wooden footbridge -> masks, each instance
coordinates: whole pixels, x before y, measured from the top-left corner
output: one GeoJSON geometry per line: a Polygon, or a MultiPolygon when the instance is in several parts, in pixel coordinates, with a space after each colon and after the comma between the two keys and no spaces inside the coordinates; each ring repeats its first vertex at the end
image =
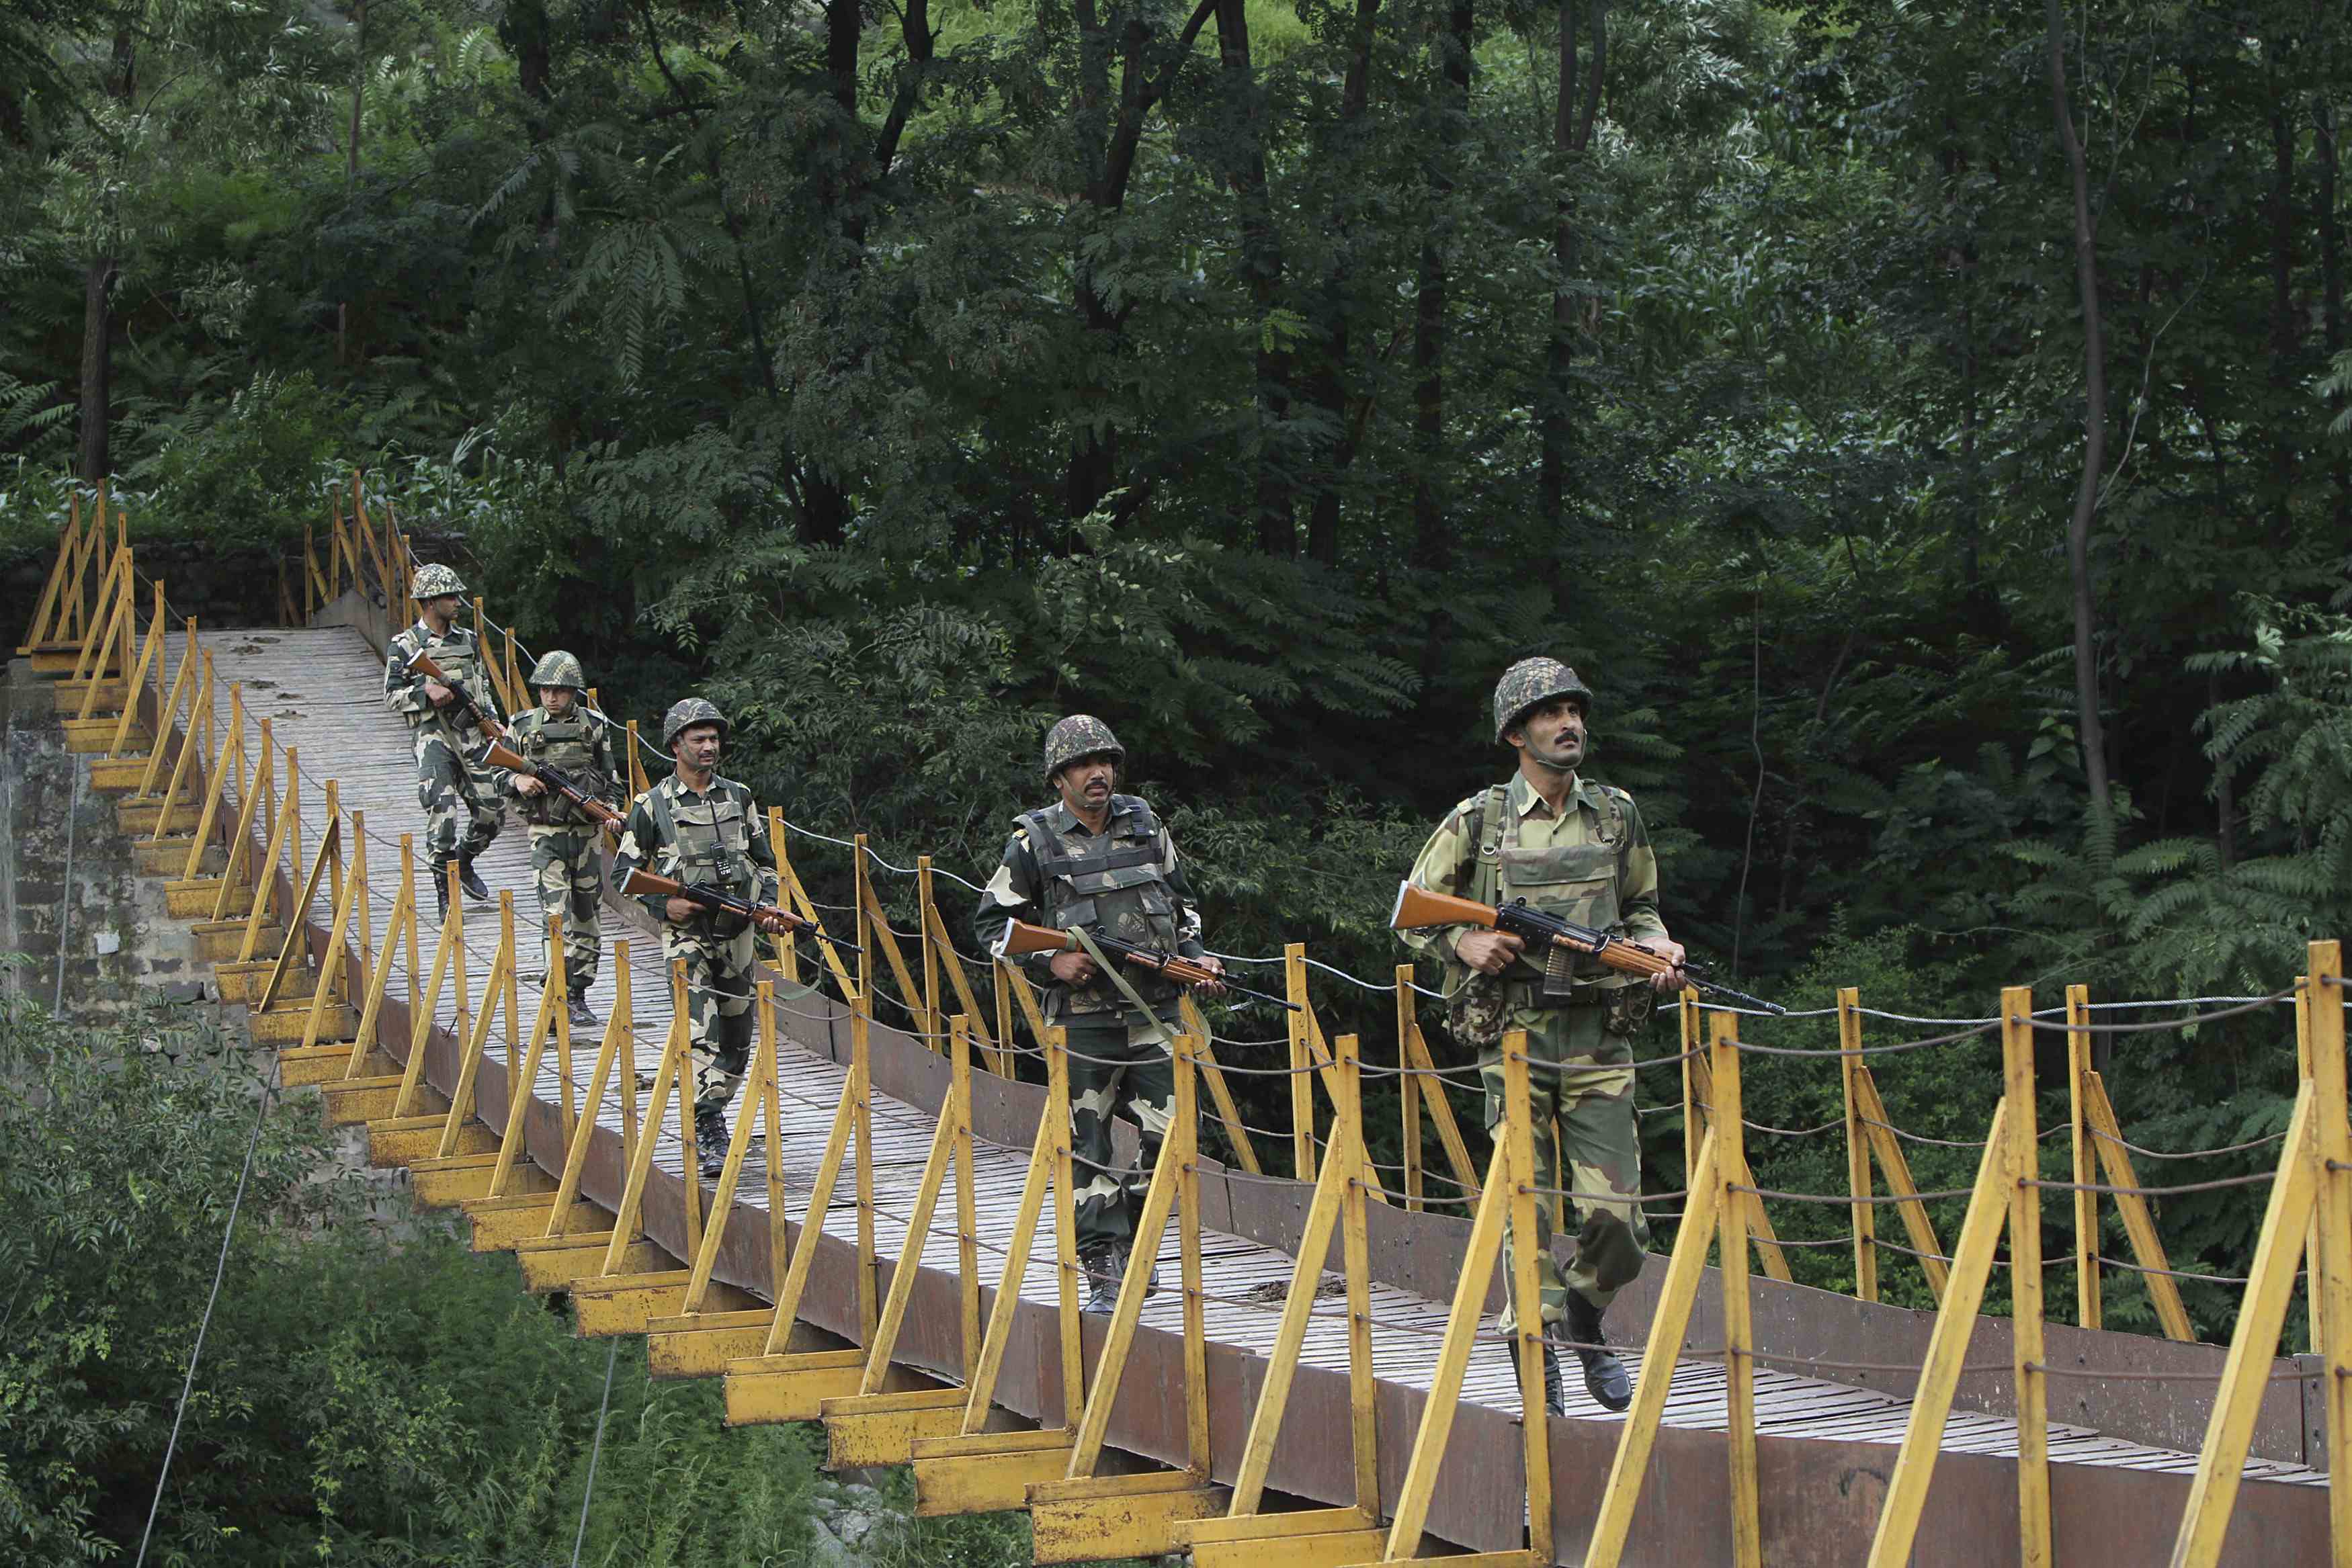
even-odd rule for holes
{"type": "MultiPolygon", "coordinates": [[[[1612,1332],[1639,1367],[1635,1405],[1620,1416],[1588,1403],[1570,1364],[1567,1415],[1543,1419],[1537,1342],[1494,1329],[1507,1291],[1532,1301],[1533,1267],[1497,1280],[1504,1216],[1525,1236],[1559,1178],[1531,1167],[1524,1056],[1509,1058],[1511,1112],[1481,1173],[1418,1026],[1409,969],[1397,971],[1394,1040],[1325,1035],[1298,946],[1280,965],[1297,1012],[1276,1066],[1226,1060],[1197,1011],[1177,1048],[1178,1108],[1113,1316],[1081,1316],[1062,1047],[1018,973],[959,954],[927,860],[912,869],[914,929],[894,928],[874,879],[900,873],[865,849],[771,820],[791,901],[864,949],[776,948],[759,982],[757,1050],[719,1181],[697,1182],[678,987],[633,904],[607,904],[594,1039],[572,1034],[560,975],[542,979],[525,834],[510,829],[479,863],[498,910],[453,908],[439,930],[407,836],[416,821],[406,727],[381,704],[381,647],[412,616],[407,540],[355,481],[300,562],[303,606],[279,629],[210,630],[174,618],[101,501],[69,526],[21,655],[55,681],[59,722],[168,898],[291,1087],[314,1085],[331,1123],[364,1127],[374,1162],[406,1167],[420,1203],[462,1209],[478,1250],[513,1250],[531,1290],[570,1291],[582,1334],[642,1334],[656,1375],[724,1377],[729,1422],[823,1421],[836,1465],[912,1464],[923,1512],[1026,1509],[1040,1563],[1181,1552],[1211,1565],[1648,1563],[2328,1563],[2352,1568],[2352,1489],[2329,1482],[2352,1413],[2352,1171],[2340,951],[2323,942],[2273,1010],[2293,1019],[2304,1075],[2231,1344],[2193,1344],[2149,1207],[2089,1061],[2094,1016],[2079,989],[2049,1016],[2021,988],[1950,1039],[1998,1032],[2006,1066],[1972,1188],[1919,1195],[1870,1074],[1877,1044],[1851,990],[1837,1004],[1844,1089],[1848,1190],[1777,1194],[1749,1172],[1740,1082],[1780,1048],[1738,1038],[1742,1017],[1684,1003],[1682,1050],[1643,1074],[1645,1095],[1680,1102],[1688,1142],[1681,1188],[1653,1199],[1675,1242],[1612,1311],[1612,1332]],[[1850,1207],[1857,1294],[1794,1286],[1769,1211],[1802,1197],[1850,1207]],[[2100,1331],[2098,1205],[2116,1201],[2168,1337],[2100,1331]],[[2074,1180],[2042,1180],[2032,1077],[2036,1030],[2067,1034],[2074,1180]],[[1266,1169],[1230,1089],[1243,1071],[1285,1075],[1293,1113],[1286,1175],[1266,1169]],[[1393,1078],[1407,1134],[1401,1168],[1368,1157],[1363,1085],[1393,1078]],[[1931,1314],[1879,1304],[1876,1270],[1889,1250],[1919,1255],[1941,1305],[1931,1314]],[[847,854],[855,897],[838,911],[812,901],[793,861],[847,854]],[[2077,1257],[2042,1258],[2041,1207],[2053,1188],[2076,1207],[2077,1257]],[[2309,1353],[2276,1354],[2299,1278],[2315,1326],[2309,1353]],[[2074,1266],[2074,1323],[2046,1321],[2044,1266],[2074,1266]],[[2011,1270],[2012,1317],[1976,1315],[1997,1267],[2011,1270]],[[1968,1197],[1958,1236],[1938,1239],[1927,1202],[1968,1197]],[[1426,1182],[1453,1182],[1470,1218],[1433,1213],[1426,1182]],[[1230,1161],[1202,1148],[1202,1123],[1221,1127],[1230,1161]],[[1424,1118],[1445,1166],[1422,1169],[1424,1118]]],[[[519,649],[475,604],[502,696],[522,705],[519,649]]]]}

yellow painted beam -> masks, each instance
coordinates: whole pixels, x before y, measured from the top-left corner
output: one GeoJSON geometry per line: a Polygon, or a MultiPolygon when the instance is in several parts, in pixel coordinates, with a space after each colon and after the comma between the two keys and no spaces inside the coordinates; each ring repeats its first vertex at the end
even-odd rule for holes
{"type": "MultiPolygon", "coordinates": [[[[2316,1092],[2310,1080],[2299,1092],[2274,1180],[2191,1488],[2169,1561],[2173,1568],[2209,1568],[2220,1561],[2257,1416],[2265,1392],[2324,1166],[2317,1126],[2316,1092]]],[[[2334,1543],[2339,1558],[2347,1546],[2340,1538],[2334,1543]]]]}
{"type": "Polygon", "coordinates": [[[1906,1568],[1970,1334],[2009,1210],[2008,1183],[2013,1178],[2005,1101],[1996,1108],[1954,1258],[1868,1559],[1870,1568],[1906,1568]]]}

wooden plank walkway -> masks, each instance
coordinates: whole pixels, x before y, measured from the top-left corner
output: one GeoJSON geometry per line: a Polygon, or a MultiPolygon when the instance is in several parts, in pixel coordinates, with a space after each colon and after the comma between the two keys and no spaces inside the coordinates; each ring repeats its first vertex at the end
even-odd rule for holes
{"type": "MultiPolygon", "coordinates": [[[[338,779],[343,809],[365,813],[375,951],[382,951],[396,885],[399,834],[422,833],[405,723],[382,704],[382,661],[356,631],[331,628],[202,633],[223,686],[241,682],[251,718],[272,718],[278,745],[297,747],[303,775],[305,853],[316,849],[324,779],[338,779]]],[[[1759,1366],[1755,1378],[1759,1429],[1779,1436],[1899,1444],[1910,1405],[1897,1395],[1759,1366]]],[[[1274,1339],[1292,1260],[1245,1239],[1203,1230],[1206,1334],[1218,1343],[1262,1354],[1274,1339]]],[[[829,1060],[786,1048],[781,1068],[785,1142],[782,1184],[794,1216],[804,1209],[824,1142],[845,1084],[846,1070],[829,1060]]],[[[873,1100],[877,1249],[885,1259],[898,1256],[934,1124],[926,1113],[877,1092],[873,1100]]],[[[1448,1305],[1381,1282],[1371,1291],[1378,1375],[1402,1387],[1427,1389],[1448,1305]]],[[[977,1142],[975,1181],[984,1284],[994,1286],[1029,1152],[977,1142]]],[[[2049,1429],[2050,1461],[2193,1474],[2198,1456],[2105,1437],[2087,1428],[2053,1424],[2049,1429]]],[[[523,967],[534,969],[537,901],[525,829],[513,820],[476,866],[493,890],[513,893],[523,967]]],[[[1685,1360],[1674,1373],[1664,1420],[1670,1427],[1718,1431],[1727,1428],[1723,1365],[1685,1360]]],[[[647,1071],[671,1019],[667,983],[656,944],[641,936],[632,942],[632,979],[641,1067],[647,1071]]],[[[1479,1345],[1463,1389],[1465,1401],[1518,1416],[1517,1376],[1499,1336],[1479,1345]]],[[[2015,1456],[2018,1432],[2011,1419],[1955,1410],[1943,1437],[1947,1451],[2015,1456]]],[[[1336,1300],[1311,1320],[1302,1361],[1345,1374],[1348,1359],[1343,1304],[1336,1300]]],[[[496,908],[474,904],[466,912],[468,980],[478,995],[497,943],[496,908]]],[[[1050,1247],[1034,1252],[1021,1287],[1023,1299],[1050,1304],[1058,1298],[1050,1247]]],[[[765,1215],[764,1141],[754,1140],[739,1190],[738,1207],[765,1215]]],[[[2279,1460],[2250,1459],[2247,1479],[2325,1486],[2326,1473],[2279,1460]]],[[[1180,1293],[1167,1289],[1145,1303],[1142,1324],[1172,1334],[1181,1332],[1180,1293]]],[[[825,1234],[856,1241],[854,1185],[844,1177],[824,1224],[825,1234]]],[[[922,1265],[951,1276],[960,1263],[950,1226],[939,1226],[926,1242],[922,1265]]],[[[602,1017],[614,1000],[614,921],[607,920],[604,957],[590,1001],[602,1017]]],[[[1571,1361],[1566,1379],[1570,1416],[1601,1423],[1621,1419],[1586,1399],[1571,1361]]],[[[674,1115],[656,1142],[656,1163],[674,1175],[683,1169],[674,1115]]],[[[551,1103],[561,1096],[562,1074],[550,1050],[533,1084],[536,1096],[551,1103]]],[[[573,1050],[574,1099],[584,1093],[594,1054],[593,1040],[573,1050]]],[[[417,894],[430,953],[433,897],[421,866],[417,894]]],[[[1164,1276],[1175,1279],[1178,1240],[1172,1225],[1160,1250],[1164,1276]]],[[[599,1124],[617,1131],[622,1121],[615,1093],[595,1109],[599,1124]]],[[[524,1019],[532,1016],[540,990],[526,979],[518,986],[524,1019]]],[[[313,912],[322,925],[332,917],[323,889],[313,912]]],[[[438,1018],[455,1023],[455,998],[444,997],[438,1018]]],[[[504,1030],[496,1030],[490,1054],[504,1061],[504,1030]]],[[[183,638],[170,637],[170,667],[176,667],[183,638]]]]}

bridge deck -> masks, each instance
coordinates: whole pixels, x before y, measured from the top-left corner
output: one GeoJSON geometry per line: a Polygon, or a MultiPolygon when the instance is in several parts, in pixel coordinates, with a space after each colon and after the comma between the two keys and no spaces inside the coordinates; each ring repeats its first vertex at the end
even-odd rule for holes
{"type": "MultiPolygon", "coordinates": [[[[204,632],[225,695],[228,683],[243,683],[250,714],[273,718],[278,744],[298,747],[304,776],[306,849],[317,844],[317,781],[337,778],[344,808],[365,812],[378,949],[389,917],[400,832],[420,831],[404,724],[380,701],[382,662],[356,630],[327,629],[204,632]]],[[[1909,1406],[1896,1395],[1761,1367],[1756,1375],[1759,1427],[1773,1435],[1896,1444],[1909,1406]]],[[[1210,1341],[1262,1354],[1273,1340],[1290,1259],[1240,1237],[1207,1232],[1202,1251],[1210,1341]]],[[[782,1065],[787,1138],[782,1183],[796,1215],[803,1206],[846,1072],[832,1061],[787,1048],[782,1065]]],[[[885,1259],[897,1256],[933,1124],[927,1113],[878,1093],[874,1097],[878,1250],[885,1259]]],[[[1374,1286],[1376,1360],[1381,1378],[1409,1388],[1427,1389],[1447,1304],[1388,1284],[1374,1286]]],[[[2053,1424],[2048,1437],[2052,1463],[2192,1473],[2197,1456],[2053,1424]]],[[[975,1182],[982,1247],[1001,1247],[1008,1235],[1028,1151],[982,1144],[975,1182]]],[[[512,821],[477,867],[493,888],[514,894],[524,967],[535,967],[536,899],[524,831],[512,821]]],[[[1687,1362],[1677,1368],[1664,1417],[1668,1427],[1720,1431],[1727,1426],[1722,1365],[1687,1362]]],[[[668,989],[657,949],[641,935],[631,944],[638,1040],[657,1045],[669,1022],[668,989]]],[[[1481,1343],[1464,1388],[1465,1400],[1516,1417],[1518,1393],[1505,1345],[1481,1343]]],[[[1947,1451],[2014,1456],[2018,1440],[2012,1420],[1955,1410],[1943,1437],[1947,1451]]],[[[467,910],[468,980],[478,990],[496,944],[495,911],[476,904],[467,910]]],[[[1314,1320],[1303,1361],[1345,1373],[1345,1323],[1335,1316],[1314,1320]]],[[[2299,1485],[2325,1484],[2325,1472],[2259,1458],[2245,1467],[2248,1479],[2299,1485]]],[[[1049,1250],[1041,1249],[1022,1285],[1024,1299],[1052,1302],[1055,1285],[1049,1250]]],[[[736,1203],[743,1209],[765,1210],[761,1147],[755,1142],[736,1203]]],[[[1180,1333],[1180,1300],[1171,1289],[1146,1303],[1144,1326],[1180,1333]]],[[[924,1267],[952,1275],[958,1265],[954,1239],[939,1226],[925,1250],[924,1267]]],[[[606,920],[606,956],[591,1002],[602,1015],[612,1002],[615,919],[606,920]]],[[[854,1240],[856,1211],[845,1179],[825,1232],[854,1240]]],[[[1571,1417],[1603,1423],[1617,1419],[1586,1400],[1570,1367],[1569,1406],[1571,1417]]],[[[656,1163],[673,1174],[682,1169],[674,1121],[656,1145],[656,1163]]],[[[562,1079],[551,1054],[534,1086],[541,1100],[555,1101],[562,1079]]],[[[593,1048],[575,1051],[574,1080],[584,1093],[593,1048]]],[[[618,1129],[618,1103],[607,1097],[599,1122],[618,1129]]],[[[1162,1257],[1172,1279],[1177,1248],[1171,1226],[1162,1257]]],[[[526,1019],[539,998],[536,987],[520,987],[526,1019]]],[[[1002,1264],[985,1257],[982,1271],[992,1286],[1002,1264]]],[[[444,998],[441,1020],[454,1021],[454,999],[444,998]]],[[[417,890],[430,926],[431,889],[417,890]]],[[[182,639],[173,635],[170,653],[175,669],[182,639]]],[[[492,1060],[503,1060],[503,1038],[493,1040],[492,1060]]],[[[331,918],[322,893],[317,920],[331,918]]]]}

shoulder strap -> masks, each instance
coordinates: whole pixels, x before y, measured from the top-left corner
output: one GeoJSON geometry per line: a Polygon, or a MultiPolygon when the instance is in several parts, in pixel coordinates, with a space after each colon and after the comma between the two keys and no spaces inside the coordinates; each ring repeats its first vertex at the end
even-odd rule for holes
{"type": "Polygon", "coordinates": [[[1507,784],[1498,784],[1491,788],[1474,809],[1465,827],[1469,837],[1476,843],[1470,897],[1492,905],[1499,900],[1499,849],[1511,823],[1507,784]]]}

